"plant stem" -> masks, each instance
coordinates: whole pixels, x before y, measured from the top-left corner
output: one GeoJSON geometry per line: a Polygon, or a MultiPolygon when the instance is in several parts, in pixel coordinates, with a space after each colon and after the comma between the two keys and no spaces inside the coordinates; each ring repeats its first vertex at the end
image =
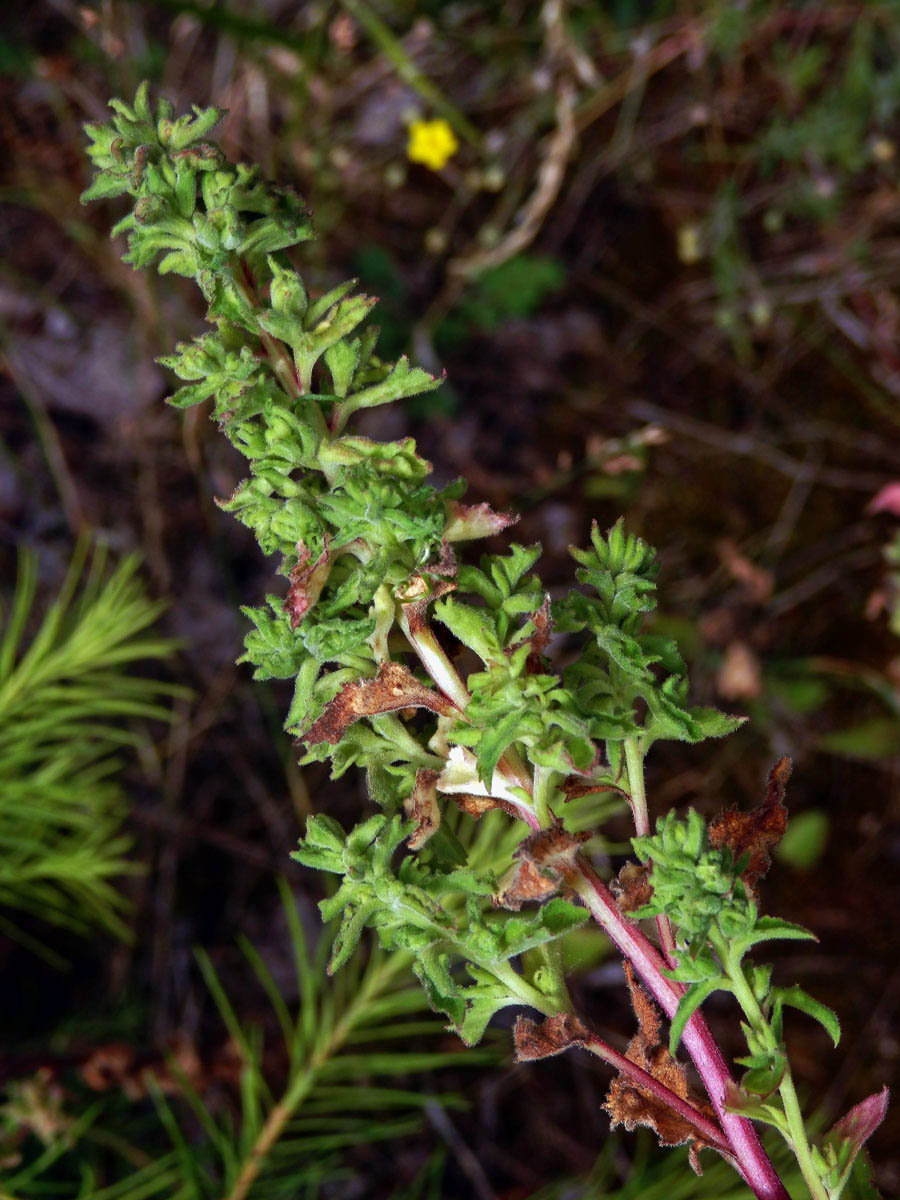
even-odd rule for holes
{"type": "MultiPolygon", "coordinates": [[[[629,792],[637,836],[647,836],[650,832],[649,814],[645,788],[643,764],[644,756],[637,737],[625,738],[623,744],[628,776],[629,792]]],[[[669,968],[674,968],[677,964],[675,941],[670,921],[666,914],[660,914],[655,918],[663,955],[669,968]]]]}
{"type": "MultiPolygon", "coordinates": [[[[292,355],[286,346],[258,326],[257,332],[271,366],[282,388],[289,397],[296,400],[302,396],[304,390],[298,377],[292,355]]],[[[252,276],[244,264],[239,264],[231,274],[235,286],[248,305],[255,310],[261,310],[263,306],[260,302],[252,276]]],[[[312,400],[307,403],[308,412],[322,441],[328,441],[330,436],[325,419],[316,401],[312,400]]]]}
{"type": "MultiPolygon", "coordinates": [[[[795,1156],[813,1200],[828,1200],[828,1192],[815,1166],[789,1065],[785,1057],[785,1071],[778,1090],[783,1102],[789,1137],[784,1135],[795,1156]]],[[[709,941],[715,950],[734,989],[734,994],[752,1029],[772,1051],[779,1049],[779,1043],[748,982],[740,963],[731,952],[728,942],[721,931],[711,930],[709,941]]]]}
{"type": "Polygon", "coordinates": [[[788,1066],[779,1088],[792,1140],[792,1148],[806,1183],[815,1200],[828,1200],[828,1192],[815,1166],[796,1092],[789,1067],[788,1066]]]}
{"type": "MultiPolygon", "coordinates": [[[[726,1110],[726,1090],[734,1081],[701,1014],[697,1011],[687,1023],[682,1040],[700,1075],[733,1152],[737,1168],[758,1200],[789,1200],[788,1194],[764,1151],[754,1128],[747,1119],[726,1110]]],[[[566,881],[577,893],[623,955],[629,960],[644,983],[670,1019],[675,1014],[683,988],[662,975],[665,964],[659,952],[637,927],[622,916],[611,893],[587,861],[581,860],[566,881]]]]}
{"type": "Polygon", "coordinates": [[[533,795],[535,812],[541,827],[546,829],[552,824],[553,816],[550,806],[550,800],[554,789],[556,774],[551,768],[536,766],[534,770],[533,795]]]}

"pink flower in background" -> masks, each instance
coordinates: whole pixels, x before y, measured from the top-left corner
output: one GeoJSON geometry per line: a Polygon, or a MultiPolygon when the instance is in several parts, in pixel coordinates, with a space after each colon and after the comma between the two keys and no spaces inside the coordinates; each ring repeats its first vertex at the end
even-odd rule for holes
{"type": "Polygon", "coordinates": [[[895,481],[886,485],[877,492],[867,507],[868,512],[873,513],[888,512],[893,515],[900,517],[900,481],[895,481]]]}

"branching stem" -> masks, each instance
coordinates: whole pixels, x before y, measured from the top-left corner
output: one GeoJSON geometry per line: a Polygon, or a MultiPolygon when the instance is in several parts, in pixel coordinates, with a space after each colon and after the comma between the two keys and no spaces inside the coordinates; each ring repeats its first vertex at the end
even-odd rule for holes
{"type": "MultiPolygon", "coordinates": [[[[788,1194],[773,1168],[750,1121],[726,1110],[726,1090],[732,1079],[720,1051],[700,1013],[696,1012],[687,1023],[682,1040],[699,1073],[733,1151],[738,1169],[759,1200],[789,1200],[788,1194]]],[[[631,963],[639,976],[670,1019],[675,1015],[683,988],[663,975],[664,962],[659,952],[635,924],[623,918],[611,893],[587,861],[581,860],[577,869],[567,880],[620,951],[631,963]]]]}
{"type": "MultiPolygon", "coordinates": [[[[785,1062],[785,1070],[778,1089],[783,1103],[787,1126],[785,1137],[793,1151],[813,1200],[828,1200],[828,1192],[815,1166],[789,1065],[785,1062]]],[[[754,1032],[763,1039],[769,1050],[778,1050],[778,1041],[749,984],[740,963],[731,951],[727,941],[719,931],[712,929],[709,938],[733,987],[735,997],[754,1032]]]]}
{"type": "MultiPolygon", "coordinates": [[[[637,837],[646,836],[650,833],[649,813],[644,778],[643,760],[644,756],[637,736],[624,739],[624,748],[628,777],[630,799],[637,837]]],[[[673,969],[677,964],[675,941],[668,915],[661,914],[655,918],[663,955],[668,966],[673,969]]]]}

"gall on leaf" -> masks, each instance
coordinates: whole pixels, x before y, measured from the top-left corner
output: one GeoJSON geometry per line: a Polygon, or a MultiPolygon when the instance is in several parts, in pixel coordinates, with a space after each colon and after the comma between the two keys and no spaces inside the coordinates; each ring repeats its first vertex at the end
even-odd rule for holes
{"type": "Polygon", "coordinates": [[[441,819],[436,783],[440,773],[426,768],[417,769],[413,792],[404,801],[404,808],[408,817],[416,823],[416,827],[408,840],[410,850],[417,851],[423,847],[438,829],[441,819]]]}
{"type": "MultiPolygon", "coordinates": [[[[697,1128],[650,1091],[619,1074],[612,1082],[604,1106],[610,1117],[613,1128],[621,1123],[630,1132],[639,1124],[655,1131],[661,1146],[690,1145],[690,1162],[695,1173],[701,1174],[698,1151],[708,1144],[698,1133],[697,1128]]],[[[661,1040],[661,1019],[653,1001],[636,980],[630,964],[626,960],[625,969],[633,1007],[639,1028],[626,1049],[626,1058],[649,1074],[677,1097],[689,1104],[710,1121],[715,1122],[715,1113],[709,1105],[690,1095],[686,1067],[675,1060],[661,1040]]]]}
{"type": "Polygon", "coordinates": [[[747,862],[741,877],[748,888],[753,889],[771,866],[771,854],[783,836],[787,825],[788,811],[784,803],[785,790],[791,771],[791,759],[783,756],[770,771],[765,799],[762,803],[748,813],[741,813],[734,809],[726,809],[709,822],[709,842],[717,849],[728,848],[737,862],[746,857],[747,862]]]}
{"type": "Polygon", "coordinates": [[[381,665],[375,678],[349,682],[336,697],[327,704],[323,712],[301,739],[309,744],[324,742],[334,745],[339,742],[350,725],[363,718],[408,708],[424,708],[438,715],[448,716],[457,712],[456,707],[440,692],[419,682],[407,668],[397,663],[389,662],[381,665]]]}

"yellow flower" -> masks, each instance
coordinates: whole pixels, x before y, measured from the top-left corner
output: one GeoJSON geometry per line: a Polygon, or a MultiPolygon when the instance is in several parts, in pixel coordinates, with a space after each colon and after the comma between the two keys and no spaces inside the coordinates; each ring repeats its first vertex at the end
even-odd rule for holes
{"type": "Polygon", "coordinates": [[[409,127],[409,140],[407,146],[407,157],[411,162],[420,163],[435,171],[441,170],[458,149],[459,144],[448,122],[442,118],[429,121],[421,120],[413,120],[409,127]]]}

